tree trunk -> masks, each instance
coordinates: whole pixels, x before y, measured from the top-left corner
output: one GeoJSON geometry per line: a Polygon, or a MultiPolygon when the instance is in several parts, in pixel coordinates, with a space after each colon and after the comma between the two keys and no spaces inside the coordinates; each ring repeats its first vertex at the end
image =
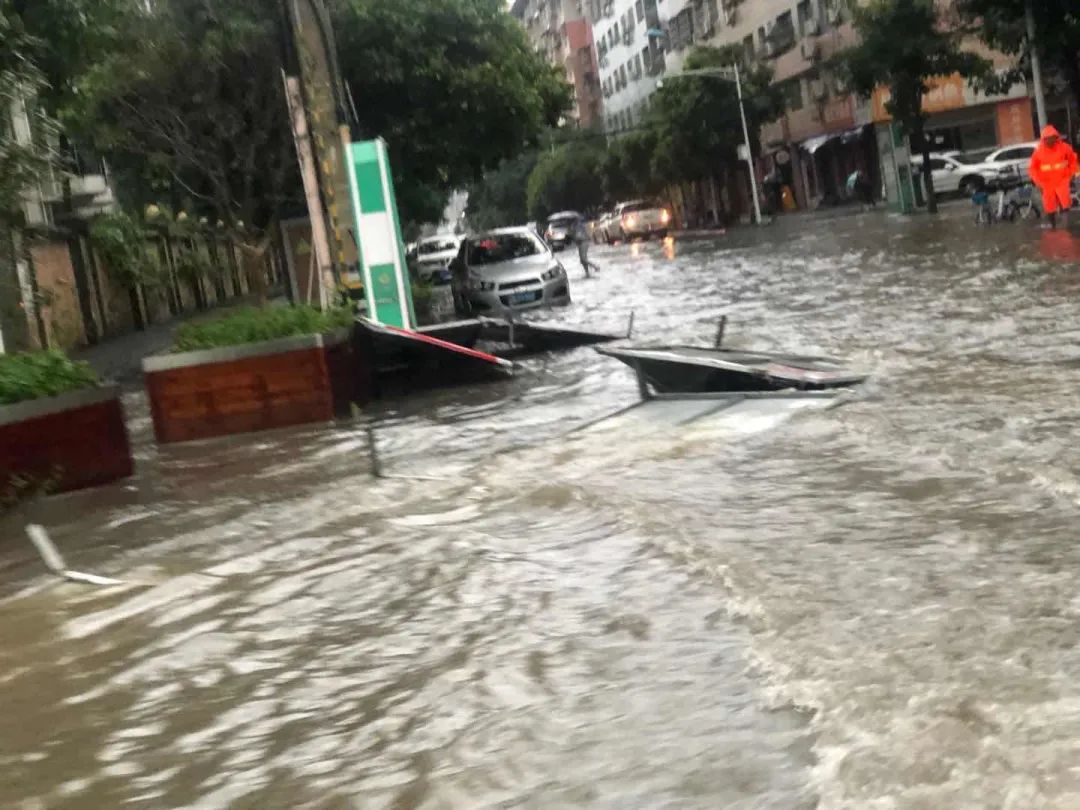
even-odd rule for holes
{"type": "Polygon", "coordinates": [[[912,129],[912,134],[916,136],[921,144],[923,185],[926,197],[928,214],[938,214],[936,195],[933,183],[929,141],[925,136],[924,122],[919,120],[912,129]]]}
{"type": "MultiPolygon", "coordinates": [[[[1077,110],[1080,111],[1080,54],[1076,60],[1067,62],[1063,70],[1065,78],[1077,106],[1077,110]]],[[[1073,120],[1073,126],[1074,132],[1067,133],[1070,138],[1074,138],[1076,133],[1077,125],[1073,120]]]]}

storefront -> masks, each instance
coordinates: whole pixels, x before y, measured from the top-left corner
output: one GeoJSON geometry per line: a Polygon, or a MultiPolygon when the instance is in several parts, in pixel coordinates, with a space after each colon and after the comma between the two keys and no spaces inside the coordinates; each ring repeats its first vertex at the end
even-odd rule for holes
{"type": "Polygon", "coordinates": [[[811,137],[800,144],[800,150],[804,157],[802,161],[803,180],[807,198],[814,201],[816,206],[826,206],[840,204],[848,199],[846,185],[848,177],[857,170],[863,172],[870,180],[874,189],[881,188],[879,164],[876,141],[870,125],[860,125],[838,132],[827,133],[811,137]]]}

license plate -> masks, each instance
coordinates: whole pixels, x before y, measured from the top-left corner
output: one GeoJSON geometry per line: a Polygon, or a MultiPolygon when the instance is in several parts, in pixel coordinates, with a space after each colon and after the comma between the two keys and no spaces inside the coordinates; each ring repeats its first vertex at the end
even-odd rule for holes
{"type": "Polygon", "coordinates": [[[511,296],[511,303],[516,304],[533,303],[537,298],[539,293],[533,292],[522,292],[520,293],[516,293],[511,296]]]}

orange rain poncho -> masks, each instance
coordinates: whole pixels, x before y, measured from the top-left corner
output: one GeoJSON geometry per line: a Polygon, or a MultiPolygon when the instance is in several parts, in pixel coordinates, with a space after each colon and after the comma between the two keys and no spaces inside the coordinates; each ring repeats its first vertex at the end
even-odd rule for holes
{"type": "Polygon", "coordinates": [[[1069,144],[1060,139],[1060,133],[1052,126],[1048,126],[1041,132],[1041,142],[1032,157],[1029,170],[1033,182],[1042,190],[1043,196],[1044,212],[1048,214],[1069,209],[1071,196],[1070,183],[1078,168],[1077,155],[1069,144]],[[1058,138],[1053,145],[1048,144],[1048,140],[1058,138]]]}

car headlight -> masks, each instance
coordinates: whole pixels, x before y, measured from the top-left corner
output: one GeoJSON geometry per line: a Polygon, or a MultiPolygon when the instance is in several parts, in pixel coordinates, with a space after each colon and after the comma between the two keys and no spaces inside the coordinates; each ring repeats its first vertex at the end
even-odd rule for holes
{"type": "Polygon", "coordinates": [[[545,282],[565,275],[565,271],[561,264],[556,263],[542,274],[542,278],[545,282]]]}

